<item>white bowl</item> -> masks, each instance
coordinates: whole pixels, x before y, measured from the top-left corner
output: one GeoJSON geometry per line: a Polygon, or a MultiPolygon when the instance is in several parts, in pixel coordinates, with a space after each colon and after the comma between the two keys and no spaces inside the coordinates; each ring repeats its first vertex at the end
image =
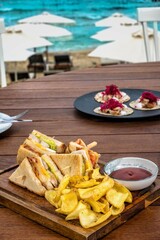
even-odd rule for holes
{"type": "Polygon", "coordinates": [[[132,191],[139,190],[149,187],[155,180],[157,178],[158,172],[158,166],[153,162],[147,159],[135,157],[126,157],[122,158],[119,158],[111,161],[104,166],[104,172],[109,175],[114,171],[119,169],[131,167],[144,169],[150,172],[152,175],[144,179],[140,180],[122,180],[114,178],[114,179],[122,184],[132,191]]]}

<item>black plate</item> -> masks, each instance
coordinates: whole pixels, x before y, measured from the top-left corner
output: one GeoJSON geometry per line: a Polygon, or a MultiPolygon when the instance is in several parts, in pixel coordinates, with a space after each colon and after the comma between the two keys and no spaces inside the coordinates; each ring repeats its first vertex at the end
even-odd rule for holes
{"type": "MultiPolygon", "coordinates": [[[[105,119],[105,118],[108,119],[137,119],[155,117],[160,116],[160,109],[156,110],[135,110],[134,108],[134,112],[130,115],[124,116],[116,116],[100,115],[94,112],[94,110],[95,108],[100,106],[100,102],[99,104],[94,98],[95,94],[105,90],[98,90],[100,91],[91,92],[87,94],[81,96],[76,99],[74,103],[74,107],[79,111],[83,113],[88,114],[95,117],[99,117],[105,119]]],[[[151,92],[158,97],[160,97],[160,92],[158,91],[149,90],[143,89],[120,89],[120,91],[122,91],[126,93],[130,96],[130,101],[126,102],[125,104],[130,108],[129,103],[134,100],[138,99],[144,91],[149,91],[151,92]]]]}

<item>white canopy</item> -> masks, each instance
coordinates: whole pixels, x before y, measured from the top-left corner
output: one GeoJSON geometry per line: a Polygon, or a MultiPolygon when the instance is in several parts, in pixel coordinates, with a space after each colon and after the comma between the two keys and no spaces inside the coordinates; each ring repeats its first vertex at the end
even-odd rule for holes
{"type": "Polygon", "coordinates": [[[47,24],[39,23],[34,24],[30,23],[25,23],[23,24],[18,24],[13,26],[9,26],[7,29],[9,32],[9,30],[14,31],[21,31],[26,34],[31,35],[29,36],[36,35],[42,37],[60,37],[71,36],[72,34],[71,32],[64,28],[60,27],[52,26],[47,24]]]}
{"type": "Polygon", "coordinates": [[[52,14],[51,14],[47,12],[42,12],[41,14],[33,16],[19,20],[19,23],[42,23],[59,24],[75,24],[75,21],[71,19],[60,16],[59,16],[52,14]]]}
{"type": "Polygon", "coordinates": [[[107,26],[110,27],[118,25],[132,25],[137,24],[137,20],[134,19],[126,16],[120,13],[114,13],[114,14],[108,17],[96,22],[95,25],[98,26],[105,26],[103,27],[107,26]]]}
{"type": "Polygon", "coordinates": [[[4,49],[4,61],[7,62],[11,62],[15,63],[14,73],[15,75],[15,80],[17,80],[17,63],[20,62],[26,61],[31,55],[35,54],[34,52],[27,50],[17,46],[15,47],[14,48],[12,44],[8,49],[4,49]]]}
{"type": "Polygon", "coordinates": [[[40,47],[44,47],[52,45],[52,43],[45,39],[38,37],[34,36],[30,36],[20,31],[18,32],[9,31],[11,32],[6,32],[1,35],[2,39],[2,44],[4,59],[5,62],[14,62],[15,64],[15,80],[17,80],[17,62],[22,62],[27,60],[29,56],[30,56],[36,53],[29,51],[27,49],[40,47]]]}
{"type": "Polygon", "coordinates": [[[11,46],[7,49],[4,49],[4,61],[7,62],[17,62],[26,61],[28,58],[29,57],[34,54],[35,54],[35,53],[29,50],[24,49],[20,47],[13,47],[13,45],[11,46]]]}
{"type": "Polygon", "coordinates": [[[36,48],[41,47],[51,46],[53,44],[47,40],[43,38],[41,38],[37,36],[31,36],[20,31],[21,32],[16,32],[10,31],[12,32],[6,32],[2,34],[2,39],[3,47],[5,52],[7,51],[8,53],[8,50],[10,47],[17,46],[21,48],[22,49],[36,48]]]}
{"type": "Polygon", "coordinates": [[[91,38],[101,41],[114,41],[126,38],[126,37],[131,35],[133,33],[137,31],[142,29],[141,25],[134,25],[130,26],[115,26],[102,30],[91,36],[91,38]]]}
{"type": "MultiPolygon", "coordinates": [[[[144,41],[142,37],[140,37],[140,33],[136,34],[135,33],[135,37],[131,36],[117,41],[101,45],[102,46],[99,46],[88,55],[88,56],[93,57],[105,58],[129,62],[134,63],[141,62],[145,62],[147,61],[146,56],[144,41]]],[[[150,41],[152,56],[153,62],[155,59],[155,57],[153,44],[153,39],[154,38],[150,37],[150,41]]]]}

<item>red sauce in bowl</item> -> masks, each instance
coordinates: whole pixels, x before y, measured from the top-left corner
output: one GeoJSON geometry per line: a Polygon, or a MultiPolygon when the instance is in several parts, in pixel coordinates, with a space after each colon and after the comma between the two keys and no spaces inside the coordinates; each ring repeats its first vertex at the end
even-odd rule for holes
{"type": "Polygon", "coordinates": [[[151,176],[152,176],[151,172],[148,171],[144,169],[140,168],[133,167],[129,167],[127,168],[122,168],[114,171],[109,175],[112,177],[116,179],[123,180],[142,180],[151,176]]]}

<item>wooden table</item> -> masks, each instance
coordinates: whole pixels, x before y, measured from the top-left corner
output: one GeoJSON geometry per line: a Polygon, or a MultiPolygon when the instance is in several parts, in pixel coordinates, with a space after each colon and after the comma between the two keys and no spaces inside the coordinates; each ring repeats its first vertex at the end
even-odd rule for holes
{"type": "MultiPolygon", "coordinates": [[[[17,150],[19,146],[33,129],[36,129],[51,136],[56,136],[58,139],[67,143],[71,140],[75,140],[80,136],[87,144],[95,140],[99,143],[95,150],[101,154],[101,160],[106,162],[119,157],[134,156],[142,157],[150,159],[160,166],[160,118],[129,121],[105,121],[81,114],[73,108],[73,103],[76,98],[83,94],[105,88],[105,86],[113,83],[122,88],[140,88],[160,91],[160,63],[155,63],[115,65],[98,68],[67,72],[12,84],[6,88],[0,89],[0,111],[12,115],[16,114],[25,109],[30,110],[25,117],[34,121],[30,123],[14,123],[12,127],[7,131],[0,135],[0,169],[2,170],[9,167],[15,163],[17,150]]],[[[102,239],[111,240],[124,240],[128,239],[133,240],[158,240],[160,235],[160,201],[158,200],[150,206],[136,215],[124,224],[107,235],[102,239]]],[[[1,239],[8,240],[28,239],[33,240],[37,239],[41,240],[48,239],[46,240],[68,239],[2,206],[0,209],[0,231],[1,239]]]]}

